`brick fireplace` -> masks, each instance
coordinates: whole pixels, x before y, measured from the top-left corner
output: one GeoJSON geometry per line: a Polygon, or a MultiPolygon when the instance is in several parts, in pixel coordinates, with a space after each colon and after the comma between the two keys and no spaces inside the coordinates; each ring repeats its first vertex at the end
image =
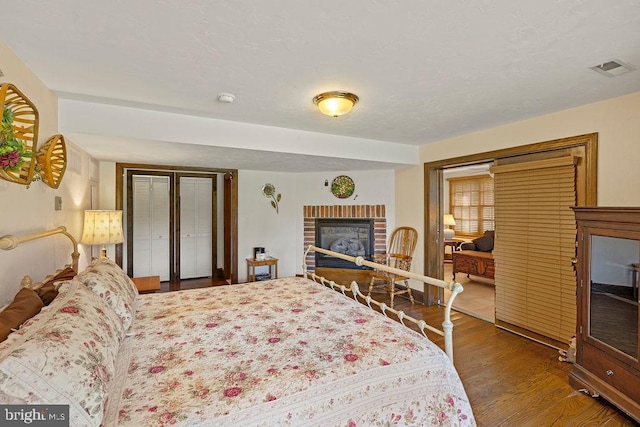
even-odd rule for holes
{"type": "MultiPolygon", "coordinates": [[[[315,226],[317,218],[356,218],[369,219],[373,220],[374,228],[374,254],[383,254],[386,250],[386,236],[387,230],[385,205],[320,205],[318,206],[303,206],[304,228],[304,236],[303,241],[305,250],[310,245],[315,245],[316,231],[315,226]]],[[[306,263],[309,269],[315,269],[315,253],[307,254],[306,263]]]]}

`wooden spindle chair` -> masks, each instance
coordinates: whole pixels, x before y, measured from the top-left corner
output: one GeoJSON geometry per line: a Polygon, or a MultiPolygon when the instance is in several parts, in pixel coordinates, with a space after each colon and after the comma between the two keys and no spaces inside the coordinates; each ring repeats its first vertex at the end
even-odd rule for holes
{"type": "MultiPolygon", "coordinates": [[[[417,230],[411,227],[402,226],[395,229],[392,234],[386,254],[382,254],[374,255],[374,262],[387,265],[401,270],[410,271],[413,255],[417,242],[418,234],[417,230]]],[[[414,301],[407,277],[402,276],[375,270],[371,274],[368,294],[369,296],[375,287],[381,287],[390,293],[390,307],[393,308],[395,295],[403,294],[407,293],[412,304],[414,301]],[[405,282],[402,290],[396,287],[396,282],[405,282]]]]}

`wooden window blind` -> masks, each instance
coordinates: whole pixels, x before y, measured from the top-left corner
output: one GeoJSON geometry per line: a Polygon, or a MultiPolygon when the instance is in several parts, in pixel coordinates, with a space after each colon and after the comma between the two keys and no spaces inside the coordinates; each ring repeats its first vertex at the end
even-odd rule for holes
{"type": "Polygon", "coordinates": [[[473,236],[479,236],[486,230],[494,230],[494,185],[493,178],[488,175],[477,176],[456,178],[448,178],[449,186],[449,200],[450,202],[449,211],[454,217],[456,223],[455,227],[456,235],[473,236]]]}
{"type": "Polygon", "coordinates": [[[495,213],[496,235],[493,254],[495,259],[496,321],[509,323],[564,343],[576,334],[576,279],[571,259],[575,256],[576,224],[574,214],[570,207],[576,205],[575,174],[575,157],[567,156],[558,158],[492,167],[491,171],[495,174],[495,213]]]}

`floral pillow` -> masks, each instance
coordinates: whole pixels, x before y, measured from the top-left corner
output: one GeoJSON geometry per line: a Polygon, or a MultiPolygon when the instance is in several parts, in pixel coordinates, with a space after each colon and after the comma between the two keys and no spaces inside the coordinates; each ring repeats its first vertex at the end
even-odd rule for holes
{"type": "Polygon", "coordinates": [[[11,334],[0,349],[0,396],[9,401],[30,404],[69,404],[71,424],[99,426],[102,420],[107,399],[107,386],[115,370],[115,362],[124,334],[124,329],[119,319],[106,303],[78,281],[62,282],[58,295],[52,303],[24,324],[22,328],[11,334]]]}
{"type": "Polygon", "coordinates": [[[76,279],[88,287],[95,293],[107,301],[107,302],[120,318],[123,325],[126,331],[130,327],[133,321],[135,310],[135,304],[138,293],[137,289],[131,280],[118,265],[108,259],[96,259],[82,272],[76,276],[76,279]]]}

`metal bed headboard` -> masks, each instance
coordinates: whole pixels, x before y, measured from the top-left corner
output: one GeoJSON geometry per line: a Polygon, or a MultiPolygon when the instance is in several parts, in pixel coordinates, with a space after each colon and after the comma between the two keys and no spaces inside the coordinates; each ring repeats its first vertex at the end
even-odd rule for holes
{"type": "Polygon", "coordinates": [[[42,238],[59,234],[62,234],[70,240],[73,246],[73,251],[71,255],[72,259],[72,266],[75,272],[78,273],[78,260],[80,255],[78,251],[78,244],[75,238],[68,232],[64,226],[62,226],[57,228],[24,236],[18,237],[11,235],[7,235],[0,237],[0,249],[5,250],[11,250],[26,242],[42,238]]]}

